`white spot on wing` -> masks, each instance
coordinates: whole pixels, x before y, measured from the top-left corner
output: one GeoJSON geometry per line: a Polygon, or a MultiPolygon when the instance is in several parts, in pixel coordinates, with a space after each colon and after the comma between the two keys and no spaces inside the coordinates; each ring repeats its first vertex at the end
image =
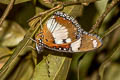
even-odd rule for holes
{"type": "Polygon", "coordinates": [[[66,50],[66,48],[63,49],[66,50]]]}
{"type": "Polygon", "coordinates": [[[91,40],[93,40],[92,37],[91,40]]]}
{"type": "Polygon", "coordinates": [[[96,48],[97,46],[97,41],[95,40],[93,40],[93,47],[96,48]]]}
{"type": "Polygon", "coordinates": [[[55,43],[58,44],[63,44],[63,40],[61,40],[55,39],[55,43]]]}
{"type": "Polygon", "coordinates": [[[70,43],[71,41],[71,39],[69,37],[67,40],[66,38],[66,43],[70,43]]]}
{"type": "Polygon", "coordinates": [[[61,48],[58,49],[61,50],[61,48]]]}
{"type": "Polygon", "coordinates": [[[77,52],[78,52],[79,47],[80,49],[81,42],[81,38],[71,44],[72,51],[77,52]]]}

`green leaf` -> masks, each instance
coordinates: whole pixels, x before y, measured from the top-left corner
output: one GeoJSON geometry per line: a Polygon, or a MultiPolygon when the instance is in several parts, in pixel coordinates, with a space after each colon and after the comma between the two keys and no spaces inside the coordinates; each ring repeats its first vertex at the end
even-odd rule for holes
{"type": "Polygon", "coordinates": [[[4,47],[0,47],[0,68],[1,68],[11,55],[12,51],[11,52],[8,48],[4,47]]]}
{"type": "MultiPolygon", "coordinates": [[[[3,30],[2,32],[4,32],[5,35],[2,37],[2,43],[1,44],[2,46],[12,47],[18,45],[19,43],[23,39],[26,32],[24,30],[24,29],[21,28],[21,26],[15,22],[13,21],[8,21],[8,20],[5,21],[4,20],[3,27],[2,27],[3,29],[2,29],[3,30]],[[5,28],[7,28],[5,29],[5,28]],[[7,29],[7,30],[6,30],[7,29]]],[[[2,36],[2,35],[1,36],[2,36]]]]}
{"type": "Polygon", "coordinates": [[[38,64],[37,65],[35,69],[35,71],[34,75],[33,80],[66,80],[67,75],[69,70],[71,58],[61,57],[49,54],[47,57],[46,57],[38,64]],[[48,64],[47,62],[48,60],[48,64]]]}
{"type": "Polygon", "coordinates": [[[21,80],[30,80],[33,74],[34,70],[34,65],[32,60],[32,56],[30,52],[29,54],[24,55],[26,56],[17,57],[14,62],[15,64],[10,66],[9,68],[12,69],[6,72],[8,72],[5,78],[5,80],[7,80],[9,76],[9,80],[16,80],[14,79],[21,80]],[[12,75],[11,73],[12,71],[12,75]]]}
{"type": "Polygon", "coordinates": [[[115,51],[112,53],[111,54],[108,58],[108,59],[105,60],[104,63],[102,63],[99,69],[99,75],[101,80],[103,80],[105,68],[106,69],[108,66],[113,60],[116,56],[117,55],[119,54],[120,50],[120,42],[119,44],[115,51]]]}
{"type": "Polygon", "coordinates": [[[120,64],[118,63],[113,63],[110,65],[109,66],[106,71],[104,75],[104,80],[120,80],[120,64]]]}
{"type": "Polygon", "coordinates": [[[84,58],[80,60],[78,66],[78,70],[76,70],[80,73],[78,74],[79,80],[84,80],[87,74],[89,68],[93,59],[95,55],[95,51],[94,53],[92,52],[88,52],[90,53],[86,53],[84,57],[82,57],[84,58]]]}

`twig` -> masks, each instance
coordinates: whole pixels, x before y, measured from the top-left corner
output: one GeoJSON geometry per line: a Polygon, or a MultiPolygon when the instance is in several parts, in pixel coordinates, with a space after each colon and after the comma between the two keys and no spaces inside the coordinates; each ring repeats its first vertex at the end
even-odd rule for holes
{"type": "Polygon", "coordinates": [[[88,5],[88,4],[96,1],[100,1],[98,0],[79,0],[73,1],[75,0],[71,1],[62,1],[64,2],[60,1],[52,1],[42,0],[44,1],[41,0],[41,3],[46,6],[50,8],[52,7],[48,5],[53,5],[52,8],[54,6],[62,3],[64,6],[73,5],[79,4],[88,5]],[[46,3],[47,3],[47,4],[46,5],[46,3]]]}
{"type": "Polygon", "coordinates": [[[36,15],[28,20],[27,22],[29,22],[34,19],[43,15],[45,15],[45,14],[58,9],[62,9],[64,7],[61,5],[59,5],[55,7],[50,9],[51,10],[48,10],[44,12],[42,12],[37,15],[36,15]]]}
{"type": "Polygon", "coordinates": [[[108,5],[107,6],[105,10],[102,15],[98,18],[96,22],[93,26],[91,30],[88,32],[92,33],[95,29],[100,27],[104,19],[111,10],[118,4],[120,0],[112,0],[112,2],[108,5]]]}
{"type": "Polygon", "coordinates": [[[97,1],[98,0],[81,0],[79,1],[70,1],[60,2],[56,2],[53,4],[57,4],[62,3],[64,5],[62,6],[74,5],[80,4],[87,5],[90,3],[97,1]],[[84,4],[85,3],[87,4],[84,4]]]}
{"type": "Polygon", "coordinates": [[[9,13],[12,8],[14,4],[15,0],[11,0],[9,4],[3,14],[0,20],[0,27],[1,27],[3,22],[9,13]]]}
{"type": "Polygon", "coordinates": [[[63,9],[63,7],[70,5],[75,5],[79,4],[88,5],[88,4],[96,1],[97,0],[87,0],[89,1],[85,0],[86,1],[82,0],[84,1],[72,1],[60,2],[56,2],[52,3],[55,5],[59,5],[51,9],[44,12],[42,12],[37,15],[36,15],[27,21],[29,22],[34,19],[41,16],[42,15],[50,12],[56,9],[60,9],[59,10],[63,9]],[[85,3],[87,4],[84,4],[85,3]]]}
{"type": "Polygon", "coordinates": [[[13,54],[6,54],[8,55],[1,56],[0,59],[1,60],[5,58],[9,57],[13,54]]]}

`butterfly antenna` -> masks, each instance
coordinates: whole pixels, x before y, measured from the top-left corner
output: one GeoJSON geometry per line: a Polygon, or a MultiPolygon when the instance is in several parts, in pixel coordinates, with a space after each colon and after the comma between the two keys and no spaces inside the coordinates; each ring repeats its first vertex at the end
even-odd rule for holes
{"type": "Polygon", "coordinates": [[[38,42],[30,37],[29,39],[36,43],[38,42]]]}

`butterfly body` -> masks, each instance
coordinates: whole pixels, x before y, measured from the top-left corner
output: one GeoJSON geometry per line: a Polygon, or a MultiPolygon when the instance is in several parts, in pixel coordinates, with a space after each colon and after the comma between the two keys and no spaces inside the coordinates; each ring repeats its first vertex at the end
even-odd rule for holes
{"type": "Polygon", "coordinates": [[[93,50],[100,47],[102,44],[102,43],[98,36],[91,34],[90,34],[82,29],[78,23],[74,18],[69,16],[66,14],[62,12],[55,12],[53,16],[49,18],[45,24],[43,24],[43,27],[41,31],[36,37],[36,42],[37,40],[36,46],[38,53],[41,46],[43,47],[57,51],[64,52],[83,52],[93,50]]]}

